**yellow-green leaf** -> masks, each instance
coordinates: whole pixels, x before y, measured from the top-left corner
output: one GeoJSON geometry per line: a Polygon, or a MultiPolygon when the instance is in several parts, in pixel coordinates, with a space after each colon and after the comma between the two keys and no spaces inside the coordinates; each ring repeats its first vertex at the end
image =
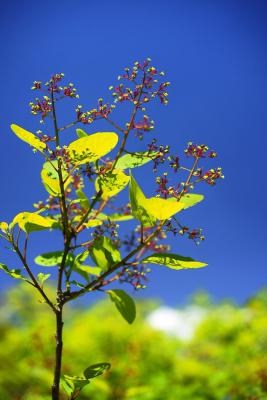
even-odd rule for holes
{"type": "Polygon", "coordinates": [[[129,194],[132,212],[133,216],[142,223],[142,224],[147,227],[156,225],[156,220],[154,216],[148,210],[144,208],[143,203],[146,199],[146,198],[140,187],[134,178],[131,175],[130,181],[129,194]]]}
{"type": "Polygon", "coordinates": [[[180,211],[185,208],[185,205],[181,202],[175,202],[171,200],[153,197],[151,198],[145,199],[142,201],[142,205],[144,208],[146,210],[154,217],[159,220],[163,220],[168,219],[172,216],[180,211]]]}
{"type": "Polygon", "coordinates": [[[0,222],[0,230],[5,233],[7,233],[8,227],[8,223],[6,222],[0,222]]]}
{"type": "Polygon", "coordinates": [[[102,191],[102,198],[105,200],[117,194],[125,188],[128,184],[130,180],[130,176],[126,175],[122,170],[118,170],[114,169],[115,170],[107,172],[103,175],[101,175],[96,179],[95,186],[97,193],[101,187],[102,191]]]}
{"type": "Polygon", "coordinates": [[[15,135],[28,144],[33,147],[40,151],[42,151],[46,148],[46,144],[41,141],[40,139],[30,132],[19,126],[15,124],[11,124],[11,128],[15,135]]]}
{"type": "Polygon", "coordinates": [[[184,202],[184,209],[186,209],[200,202],[204,199],[204,196],[200,194],[196,194],[192,193],[193,194],[189,193],[191,194],[186,194],[182,196],[181,201],[183,204],[184,202]]]}
{"type": "Polygon", "coordinates": [[[136,314],[136,309],[134,301],[125,291],[119,289],[115,289],[113,290],[108,290],[107,292],[109,295],[111,300],[115,305],[118,310],[124,319],[130,324],[135,320],[136,314]]]}
{"type": "MultiPolygon", "coordinates": [[[[61,192],[58,174],[54,169],[52,172],[52,167],[47,161],[43,166],[43,168],[41,172],[41,178],[45,188],[50,195],[54,196],[58,196],[61,192]]],[[[64,189],[66,189],[69,184],[70,184],[72,180],[71,176],[67,178],[68,174],[65,170],[62,170],[62,176],[64,181],[65,181],[64,185],[64,189]]]]}
{"type": "Polygon", "coordinates": [[[52,219],[48,217],[44,217],[39,215],[35,213],[27,212],[22,212],[15,216],[11,225],[13,226],[17,223],[21,229],[27,233],[29,233],[33,231],[37,231],[46,229],[50,228],[55,224],[55,220],[52,219]]]}
{"type": "Polygon", "coordinates": [[[132,154],[126,154],[119,158],[116,164],[116,168],[119,169],[125,169],[138,167],[143,165],[147,163],[152,160],[154,159],[157,154],[156,152],[152,152],[146,151],[148,152],[136,152],[132,154]]]}
{"type": "Polygon", "coordinates": [[[110,152],[116,145],[118,141],[118,135],[113,132],[99,132],[88,136],[80,138],[69,144],[67,150],[73,163],[77,165],[80,165],[85,163],[92,162],[96,160],[110,152]]]}
{"type": "Polygon", "coordinates": [[[207,266],[207,264],[202,262],[196,261],[193,259],[189,257],[185,257],[180,255],[174,254],[160,253],[156,253],[149,256],[147,257],[141,261],[141,263],[145,263],[158,264],[166,266],[172,269],[178,270],[183,269],[190,269],[199,268],[207,266]]]}

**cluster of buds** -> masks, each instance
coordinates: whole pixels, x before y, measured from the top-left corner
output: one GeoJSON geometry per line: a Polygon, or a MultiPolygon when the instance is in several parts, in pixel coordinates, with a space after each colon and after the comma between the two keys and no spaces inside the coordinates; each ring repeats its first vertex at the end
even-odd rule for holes
{"type": "Polygon", "coordinates": [[[166,226],[166,232],[172,232],[175,237],[178,233],[179,234],[183,236],[186,235],[188,239],[193,240],[196,244],[200,244],[200,241],[203,241],[205,238],[202,232],[201,228],[194,229],[190,229],[189,227],[181,225],[175,218],[171,221],[167,221],[166,226]]]}
{"type": "Polygon", "coordinates": [[[99,119],[107,118],[108,116],[112,111],[115,107],[115,105],[110,105],[107,103],[103,103],[103,99],[101,98],[99,99],[98,100],[98,107],[84,112],[82,110],[82,106],[80,105],[76,108],[76,112],[77,120],[82,123],[85,124],[90,124],[99,119]]]}
{"type": "Polygon", "coordinates": [[[119,274],[118,279],[120,283],[127,283],[133,286],[135,290],[141,289],[145,289],[146,288],[146,284],[148,280],[147,275],[147,273],[151,272],[151,270],[143,265],[133,265],[122,269],[120,273],[119,274]]]}
{"type": "Polygon", "coordinates": [[[56,101],[62,98],[67,97],[78,99],[79,95],[77,94],[77,90],[71,82],[66,86],[60,86],[59,84],[65,75],[62,73],[56,74],[52,76],[50,80],[43,85],[41,81],[34,81],[31,90],[41,90],[48,93],[41,98],[43,99],[36,98],[34,102],[30,102],[31,113],[35,115],[40,114],[41,116],[41,123],[43,122],[45,117],[52,111],[51,93],[56,93],[61,96],[54,99],[56,101]]]}
{"type": "MultiPolygon", "coordinates": [[[[150,119],[147,115],[144,115],[142,120],[138,122],[133,122],[131,129],[135,130],[135,136],[139,138],[141,141],[143,138],[144,132],[146,132],[154,129],[154,121],[150,119]]],[[[127,122],[126,127],[129,128],[129,124],[127,122]]]]}
{"type": "Polygon", "coordinates": [[[201,228],[197,229],[191,229],[191,230],[187,227],[186,226],[182,226],[180,230],[179,229],[179,234],[182,235],[187,235],[188,239],[194,240],[198,245],[199,243],[199,241],[203,241],[205,238],[203,234],[202,235],[202,230],[201,228]]]}
{"type": "Polygon", "coordinates": [[[198,182],[201,181],[205,182],[210,185],[215,185],[217,180],[219,179],[223,179],[224,177],[223,173],[222,172],[222,168],[218,167],[219,168],[213,168],[204,172],[203,172],[202,168],[198,168],[194,173],[193,175],[197,177],[198,177],[198,182]]]}
{"type": "Polygon", "coordinates": [[[35,102],[30,102],[29,104],[31,109],[31,113],[34,115],[40,114],[41,116],[41,121],[42,123],[44,119],[52,110],[52,103],[49,97],[44,95],[42,99],[37,98],[36,97],[35,102]]]}
{"type": "Polygon", "coordinates": [[[119,80],[123,79],[134,83],[135,86],[133,90],[121,84],[115,88],[111,87],[111,90],[113,90],[113,95],[115,98],[115,102],[121,102],[127,100],[132,102],[141,106],[145,103],[149,102],[153,98],[158,97],[161,103],[166,104],[168,103],[167,96],[168,98],[167,88],[170,84],[170,82],[164,82],[159,84],[155,90],[152,90],[154,86],[158,84],[158,76],[164,76],[164,72],[158,72],[155,67],[151,66],[150,67],[151,59],[147,58],[143,63],[136,61],[131,69],[129,67],[125,68],[125,73],[118,77],[119,80]],[[138,72],[142,72],[142,82],[137,82],[138,72]]]}
{"type": "Polygon", "coordinates": [[[215,151],[211,150],[210,151],[208,146],[203,144],[201,145],[194,144],[191,142],[189,142],[187,147],[184,151],[187,156],[189,157],[191,156],[195,158],[214,158],[218,155],[217,154],[215,151]]]}
{"type": "Polygon", "coordinates": [[[119,225],[114,222],[115,221],[106,220],[100,225],[96,227],[92,233],[92,236],[95,238],[103,236],[108,236],[112,239],[114,244],[115,244],[118,248],[120,244],[118,238],[118,233],[117,229],[119,228],[119,225]]]}
{"type": "Polygon", "coordinates": [[[36,132],[39,137],[39,138],[43,143],[47,143],[55,141],[55,137],[54,136],[50,136],[45,134],[43,134],[41,130],[39,130],[36,132]]]}
{"type": "Polygon", "coordinates": [[[157,139],[153,139],[151,143],[147,145],[148,150],[148,154],[151,153],[153,153],[153,172],[156,172],[159,166],[160,165],[164,164],[167,159],[169,159],[169,155],[170,147],[167,145],[157,145],[156,140],[157,139]]]}
{"type": "Polygon", "coordinates": [[[158,188],[156,189],[156,193],[157,193],[162,197],[166,199],[170,197],[176,197],[178,196],[180,191],[181,186],[180,182],[176,187],[171,186],[167,186],[167,185],[169,181],[167,178],[167,172],[164,172],[162,176],[158,176],[156,179],[156,183],[158,184],[158,188]]]}

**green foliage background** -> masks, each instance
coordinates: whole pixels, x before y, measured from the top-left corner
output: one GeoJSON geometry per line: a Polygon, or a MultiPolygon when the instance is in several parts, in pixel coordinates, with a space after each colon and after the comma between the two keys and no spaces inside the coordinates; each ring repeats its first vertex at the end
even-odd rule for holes
{"type": "MultiPolygon", "coordinates": [[[[203,296],[196,296],[195,302],[206,308],[207,315],[198,328],[194,338],[186,343],[152,329],[146,322],[146,315],[157,306],[155,302],[147,301],[138,306],[138,315],[135,324],[130,326],[123,320],[113,305],[107,301],[102,301],[89,308],[67,309],[65,318],[63,373],[74,375],[81,373],[88,365],[104,361],[111,362],[112,368],[105,375],[94,379],[82,392],[80,399],[111,400],[212,400],[267,399],[267,291],[261,291],[243,307],[238,307],[228,302],[215,305],[208,301],[203,301],[203,296]]],[[[51,384],[54,359],[54,320],[46,304],[41,304],[33,289],[22,285],[10,291],[2,301],[1,307],[0,338],[0,399],[11,400],[50,400],[48,389],[51,384]]]]}

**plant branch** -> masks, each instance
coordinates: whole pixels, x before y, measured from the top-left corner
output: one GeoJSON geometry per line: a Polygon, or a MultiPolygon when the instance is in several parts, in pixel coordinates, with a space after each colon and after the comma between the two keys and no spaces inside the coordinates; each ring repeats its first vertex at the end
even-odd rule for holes
{"type": "Polygon", "coordinates": [[[103,274],[80,290],[71,293],[67,293],[65,294],[65,298],[62,303],[65,303],[73,299],[78,297],[88,291],[96,290],[98,286],[101,286],[102,281],[108,276],[124,265],[129,259],[137,253],[147,244],[153,239],[162,228],[166,222],[166,220],[163,220],[158,226],[153,233],[152,233],[145,239],[143,243],[141,243],[134,249],[125,257],[120,261],[103,274]]]}

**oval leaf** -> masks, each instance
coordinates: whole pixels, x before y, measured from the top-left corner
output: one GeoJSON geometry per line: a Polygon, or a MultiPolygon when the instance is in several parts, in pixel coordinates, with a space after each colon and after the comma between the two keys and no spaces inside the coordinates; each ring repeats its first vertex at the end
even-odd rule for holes
{"type": "Polygon", "coordinates": [[[101,187],[102,191],[102,195],[101,197],[105,200],[117,194],[125,188],[128,184],[130,180],[130,176],[126,175],[123,171],[114,169],[113,171],[110,171],[103,175],[101,175],[96,179],[95,186],[97,193],[101,187]]]}
{"type": "Polygon", "coordinates": [[[156,253],[149,256],[147,257],[140,262],[143,263],[147,263],[163,265],[175,270],[195,268],[199,268],[207,266],[207,264],[202,262],[196,261],[193,259],[189,257],[184,257],[180,255],[174,254],[160,253],[156,253]]]}
{"type": "MultiPolygon", "coordinates": [[[[61,264],[63,255],[63,252],[61,251],[57,251],[53,252],[50,252],[42,254],[38,256],[34,259],[34,261],[37,265],[49,267],[53,266],[57,266],[61,264]]],[[[73,263],[74,257],[71,253],[67,256],[66,263],[69,265],[73,263]]]]}
{"type": "Polygon", "coordinates": [[[117,289],[115,290],[108,290],[107,293],[109,294],[110,298],[114,303],[116,307],[121,314],[124,319],[130,324],[135,320],[136,314],[136,309],[135,304],[133,300],[126,292],[122,290],[117,289]]]}
{"type": "Polygon", "coordinates": [[[138,167],[143,165],[147,163],[152,160],[153,160],[153,155],[154,157],[157,153],[155,152],[137,152],[133,154],[126,154],[119,158],[116,164],[116,168],[119,169],[125,169],[138,167]]]}
{"type": "Polygon", "coordinates": [[[172,199],[165,199],[154,197],[146,199],[142,200],[142,205],[145,209],[150,214],[155,218],[159,220],[163,220],[168,219],[172,216],[180,211],[185,207],[183,203],[179,201],[172,201],[172,199]]]}
{"type": "Polygon", "coordinates": [[[146,199],[145,195],[144,194],[135,179],[134,179],[132,175],[130,179],[129,194],[132,212],[133,216],[138,220],[146,227],[153,226],[157,223],[155,218],[148,210],[144,208],[143,203],[146,199]]]}
{"type": "Polygon", "coordinates": [[[13,226],[17,223],[21,229],[27,233],[29,233],[33,231],[38,231],[50,228],[54,225],[56,221],[48,217],[44,217],[35,213],[27,212],[22,212],[15,216],[11,225],[13,226]]]}
{"type": "Polygon", "coordinates": [[[46,148],[46,144],[41,141],[40,139],[30,132],[19,126],[15,124],[12,124],[11,127],[12,130],[15,134],[18,137],[23,141],[27,143],[31,146],[35,148],[40,151],[42,151],[46,148]]]}
{"type": "Polygon", "coordinates": [[[121,260],[121,256],[119,251],[115,246],[109,237],[101,236],[103,237],[98,237],[94,242],[93,246],[90,249],[90,255],[93,261],[96,263],[98,267],[105,271],[107,270],[113,265],[121,260]]]}
{"type": "Polygon", "coordinates": [[[104,363],[99,363],[92,365],[85,369],[84,374],[84,375],[86,379],[91,379],[101,375],[111,367],[111,365],[110,363],[102,362],[104,363]]]}
{"type": "Polygon", "coordinates": [[[204,196],[200,194],[186,194],[182,196],[181,201],[184,205],[184,209],[186,209],[200,202],[204,199],[204,196]]]}
{"type": "Polygon", "coordinates": [[[73,164],[80,165],[85,163],[92,162],[96,160],[110,152],[116,145],[118,141],[118,135],[113,132],[100,132],[80,138],[70,144],[67,148],[67,150],[72,160],[73,164]]]}

